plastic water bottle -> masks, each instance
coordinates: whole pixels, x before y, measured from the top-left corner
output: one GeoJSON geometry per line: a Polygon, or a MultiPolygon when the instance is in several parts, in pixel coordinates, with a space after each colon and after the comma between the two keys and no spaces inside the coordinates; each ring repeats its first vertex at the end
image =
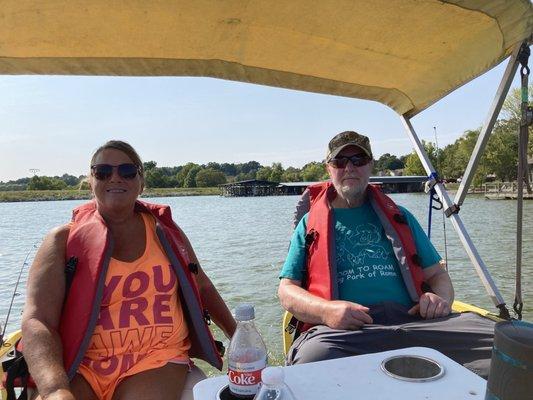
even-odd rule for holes
{"type": "Polygon", "coordinates": [[[253,399],[259,388],[261,381],[261,371],[267,366],[267,354],[266,347],[261,337],[254,324],[255,313],[253,304],[243,304],[236,307],[235,312],[235,318],[237,322],[236,330],[230,342],[228,353],[228,364],[229,390],[234,397],[241,399],[253,399]]]}
{"type": "Polygon", "coordinates": [[[295,396],[289,387],[284,383],[284,373],[282,367],[267,367],[262,372],[262,385],[254,400],[295,400],[295,396]]]}

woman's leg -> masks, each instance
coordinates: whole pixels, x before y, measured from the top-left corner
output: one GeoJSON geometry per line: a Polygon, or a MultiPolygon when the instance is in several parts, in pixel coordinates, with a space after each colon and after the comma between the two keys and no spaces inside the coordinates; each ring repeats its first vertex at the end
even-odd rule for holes
{"type": "Polygon", "coordinates": [[[97,396],[85,378],[81,374],[76,374],[72,380],[70,384],[72,392],[76,400],[98,400],[97,396]]]}
{"type": "Polygon", "coordinates": [[[141,372],[126,378],[119,384],[113,395],[113,400],[172,400],[176,400],[180,398],[184,385],[188,369],[188,365],[184,364],[169,363],[162,367],[141,372]]]}

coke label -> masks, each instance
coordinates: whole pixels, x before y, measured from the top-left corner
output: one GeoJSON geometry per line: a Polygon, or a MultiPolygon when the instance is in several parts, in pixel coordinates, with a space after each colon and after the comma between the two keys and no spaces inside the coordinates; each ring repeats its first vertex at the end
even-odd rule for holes
{"type": "Polygon", "coordinates": [[[228,366],[229,388],[232,393],[239,396],[253,397],[258,390],[261,380],[261,372],[266,366],[266,356],[265,358],[257,361],[248,363],[229,363],[228,366]]]}

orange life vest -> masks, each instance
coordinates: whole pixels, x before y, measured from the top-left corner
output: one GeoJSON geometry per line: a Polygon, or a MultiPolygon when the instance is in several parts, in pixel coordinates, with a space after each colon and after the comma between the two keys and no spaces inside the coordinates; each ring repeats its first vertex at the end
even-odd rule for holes
{"type": "MultiPolygon", "coordinates": [[[[98,212],[94,201],[76,208],[73,212],[73,226],[69,234],[66,252],[67,266],[75,261],[75,271],[66,297],[59,328],[63,349],[63,360],[69,379],[73,378],[83,358],[98,319],[106,275],[113,249],[113,240],[103,218],[98,212]]],[[[222,360],[208,326],[210,322],[208,312],[203,308],[196,280],[193,274],[198,272],[198,266],[192,263],[179,230],[173,221],[169,207],[137,201],[135,205],[135,211],[151,214],[155,219],[157,235],[179,281],[179,293],[187,323],[191,342],[190,356],[202,359],[220,370],[222,366],[222,360]]]]}

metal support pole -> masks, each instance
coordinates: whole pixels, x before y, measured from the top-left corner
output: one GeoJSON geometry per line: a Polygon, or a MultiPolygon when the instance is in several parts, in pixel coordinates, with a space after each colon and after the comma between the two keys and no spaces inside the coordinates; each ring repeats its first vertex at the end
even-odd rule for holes
{"type": "MultiPolygon", "coordinates": [[[[500,309],[500,317],[509,318],[509,313],[505,306],[505,302],[490,274],[473,243],[457,211],[451,213],[449,216],[462,244],[466,251],[478,275],[486,290],[496,307],[500,309]]],[[[428,176],[435,172],[430,160],[409,119],[401,115],[401,119],[411,140],[417,154],[428,175],[428,176]]],[[[434,187],[445,209],[454,210],[455,208],[447,192],[442,183],[437,182],[434,187]]]]}
{"type": "Polygon", "coordinates": [[[530,54],[530,49],[524,43],[519,59],[522,66],[520,71],[521,79],[521,117],[518,141],[519,146],[518,159],[517,186],[517,235],[515,293],[515,297],[513,307],[518,319],[522,319],[523,300],[522,297],[522,239],[523,227],[522,223],[523,219],[523,196],[524,182],[529,183],[527,177],[527,154],[529,127],[530,123],[529,113],[531,110],[529,106],[528,83],[528,78],[530,71],[528,65],[528,61],[530,54]]]}
{"type": "Polygon", "coordinates": [[[455,197],[455,204],[461,206],[465,198],[470,185],[472,181],[482,154],[485,148],[500,111],[513,79],[516,73],[519,64],[518,60],[518,56],[522,43],[520,43],[514,50],[510,58],[488,114],[485,120],[479,136],[472,154],[455,197]]]}

